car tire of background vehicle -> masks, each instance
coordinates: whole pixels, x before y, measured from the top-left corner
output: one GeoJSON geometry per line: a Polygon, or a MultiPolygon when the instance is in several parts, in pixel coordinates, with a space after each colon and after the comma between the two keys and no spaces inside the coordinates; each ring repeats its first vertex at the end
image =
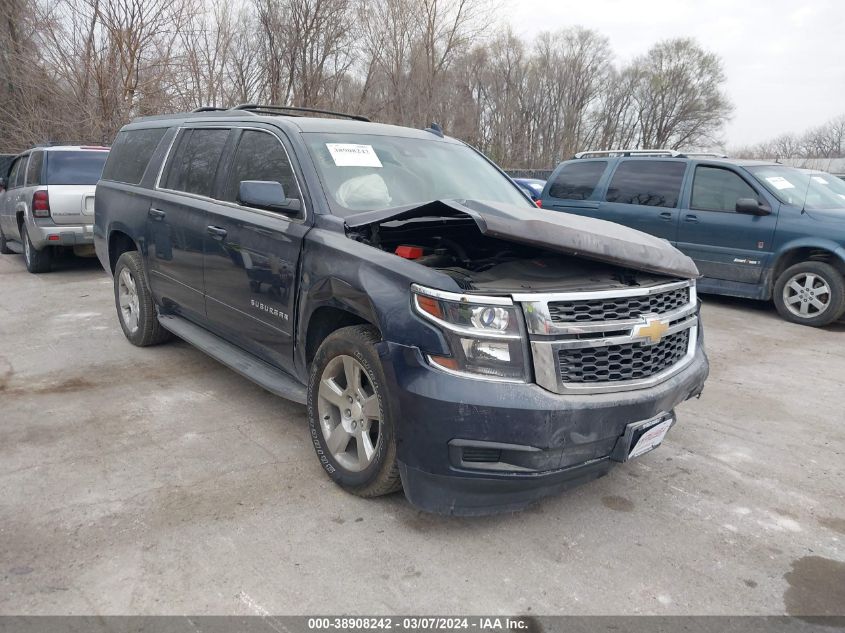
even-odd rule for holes
{"type": "Polygon", "coordinates": [[[23,246],[24,258],[27,269],[30,273],[38,274],[51,271],[52,266],[52,257],[53,253],[51,247],[46,247],[39,251],[34,246],[29,238],[26,225],[21,226],[21,235],[23,246]]]}
{"type": "Polygon", "coordinates": [[[171,333],[161,326],[158,320],[152,295],[143,272],[141,255],[136,251],[127,251],[120,256],[115,267],[114,276],[114,287],[115,303],[120,324],[127,339],[134,345],[142,347],[160,344],[172,338],[171,333]]]}
{"type": "Polygon", "coordinates": [[[792,266],[782,273],[776,282],[773,292],[773,299],[778,311],[783,318],[792,322],[816,327],[827,325],[841,318],[845,312],[845,276],[828,263],[817,261],[805,261],[792,266]]]}
{"type": "Polygon", "coordinates": [[[389,494],[402,488],[396,454],[394,405],[386,392],[386,380],[376,347],[381,338],[374,326],[360,325],[343,328],[330,335],[320,346],[311,365],[307,397],[309,428],[316,452],[324,469],[334,481],[349,492],[362,497],[374,497],[389,494]]]}
{"type": "Polygon", "coordinates": [[[5,236],[0,228],[0,254],[13,254],[16,252],[8,248],[7,243],[5,236]]]}

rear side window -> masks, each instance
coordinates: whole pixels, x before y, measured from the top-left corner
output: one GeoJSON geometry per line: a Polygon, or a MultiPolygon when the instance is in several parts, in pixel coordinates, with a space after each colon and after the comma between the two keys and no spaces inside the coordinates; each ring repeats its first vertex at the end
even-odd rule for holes
{"type": "Polygon", "coordinates": [[[586,200],[592,196],[607,165],[607,161],[592,161],[588,162],[574,162],[564,165],[555,177],[549,189],[549,194],[552,198],[574,200],[586,200]]]}
{"type": "Polygon", "coordinates": [[[136,130],[122,131],[118,134],[111,148],[102,176],[103,180],[109,180],[131,184],[140,184],[153,153],[167,130],[167,128],[153,128],[136,130]]]}
{"type": "Polygon", "coordinates": [[[47,185],[94,185],[101,177],[104,165],[109,154],[105,151],[79,150],[81,151],[51,151],[46,159],[47,165],[47,185]]]}
{"type": "Polygon", "coordinates": [[[270,133],[250,130],[245,130],[240,139],[233,163],[231,180],[224,195],[225,200],[235,202],[240,182],[247,180],[279,182],[283,186],[286,198],[292,198],[301,199],[288,157],[279,139],[270,133]]]}
{"type": "Polygon", "coordinates": [[[8,180],[8,188],[10,189],[16,187],[17,178],[23,167],[25,166],[27,157],[23,157],[17,159],[12,166],[8,180]]]}
{"type": "Polygon", "coordinates": [[[27,169],[25,182],[27,186],[40,185],[44,158],[44,151],[38,151],[32,153],[27,169]]]}
{"type": "Polygon", "coordinates": [[[229,134],[229,129],[194,129],[182,131],[176,142],[175,153],[171,160],[163,186],[167,189],[211,197],[215,173],[229,134]]]}
{"type": "Polygon", "coordinates": [[[606,201],[611,202],[638,205],[673,208],[677,205],[686,165],[684,161],[667,161],[646,159],[624,161],[615,172],[607,192],[606,201]]]}
{"type": "Polygon", "coordinates": [[[730,170],[714,167],[698,166],[695,171],[695,175],[692,189],[691,208],[699,210],[707,210],[729,212],[735,212],[737,199],[744,198],[759,199],[756,191],[737,174],[730,170]]]}

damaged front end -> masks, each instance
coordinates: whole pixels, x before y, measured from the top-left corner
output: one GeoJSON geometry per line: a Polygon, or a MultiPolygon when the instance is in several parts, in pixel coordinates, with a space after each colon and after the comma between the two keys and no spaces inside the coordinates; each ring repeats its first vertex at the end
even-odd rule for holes
{"type": "Polygon", "coordinates": [[[362,213],[346,219],[349,237],[439,271],[455,284],[444,281],[442,288],[413,287],[413,307],[417,314],[437,326],[448,342],[451,354],[426,357],[431,366],[458,375],[512,382],[533,382],[554,393],[595,393],[633,390],[657,384],[682,371],[694,359],[699,339],[698,306],[694,279],[699,274],[693,262],[665,241],[619,225],[595,219],[510,205],[468,201],[444,200],[411,207],[362,213]]]}

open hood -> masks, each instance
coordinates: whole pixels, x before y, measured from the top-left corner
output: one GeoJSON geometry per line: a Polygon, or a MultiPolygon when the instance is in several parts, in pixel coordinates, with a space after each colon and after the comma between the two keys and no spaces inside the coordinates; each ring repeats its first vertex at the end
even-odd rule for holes
{"type": "Polygon", "coordinates": [[[390,221],[399,221],[417,218],[460,217],[465,216],[473,219],[482,234],[491,237],[529,244],[544,249],[642,271],[686,278],[697,278],[699,273],[693,261],[664,240],[615,223],[566,213],[501,203],[470,200],[439,200],[424,204],[361,213],[345,218],[346,226],[353,228],[390,221]]]}

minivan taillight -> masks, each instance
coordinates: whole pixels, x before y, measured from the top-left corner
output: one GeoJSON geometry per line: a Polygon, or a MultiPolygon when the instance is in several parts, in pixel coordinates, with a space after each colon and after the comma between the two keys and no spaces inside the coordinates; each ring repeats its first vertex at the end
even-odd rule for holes
{"type": "Polygon", "coordinates": [[[50,216],[50,210],[48,192],[40,189],[33,194],[32,207],[33,216],[37,218],[44,218],[50,216]]]}

